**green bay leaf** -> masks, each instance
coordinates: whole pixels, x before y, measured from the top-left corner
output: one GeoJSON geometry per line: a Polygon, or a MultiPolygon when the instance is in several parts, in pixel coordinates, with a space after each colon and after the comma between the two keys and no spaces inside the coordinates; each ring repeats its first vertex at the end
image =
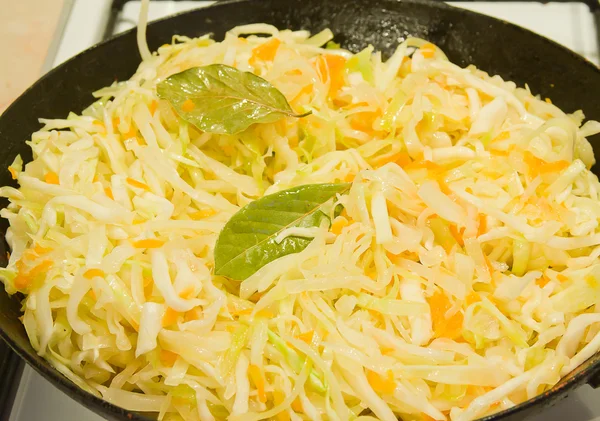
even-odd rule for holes
{"type": "Polygon", "coordinates": [[[283,94],[266,80],[250,72],[243,72],[233,67],[221,64],[213,64],[207,66],[191,68],[168,77],[157,85],[157,93],[160,98],[169,101],[179,115],[185,120],[205,132],[224,134],[234,134],[244,131],[251,125],[257,123],[272,123],[286,116],[302,117],[311,113],[296,114],[293,110],[283,94]]]}
{"type": "Polygon", "coordinates": [[[265,265],[281,257],[304,250],[313,239],[289,235],[278,244],[275,240],[278,234],[288,228],[295,227],[309,228],[319,226],[324,220],[330,223],[329,216],[324,212],[324,208],[335,195],[348,193],[351,183],[339,184],[316,184],[299,186],[263,197],[249,204],[236,213],[223,228],[216,243],[214,253],[216,274],[238,280],[244,280],[265,265]]]}

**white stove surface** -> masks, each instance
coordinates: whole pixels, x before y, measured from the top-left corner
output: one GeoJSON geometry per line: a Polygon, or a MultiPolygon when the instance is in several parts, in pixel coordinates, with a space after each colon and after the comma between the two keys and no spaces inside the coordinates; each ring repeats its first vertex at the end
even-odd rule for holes
{"type": "MultiPolygon", "coordinates": [[[[451,4],[510,21],[560,43],[584,56],[594,63],[599,64],[597,39],[592,15],[586,5],[574,3],[551,3],[547,4],[512,2],[451,2],[451,4]]],[[[57,389],[27,366],[23,374],[9,421],[102,421],[102,418],[88,410],[57,389]]],[[[74,0],[67,23],[53,61],[48,62],[55,66],[101,40],[109,12],[111,0],[74,0]]],[[[553,407],[529,419],[533,421],[600,421],[600,392],[586,385],[576,391],[553,407]]],[[[213,1],[163,1],[150,3],[149,18],[153,20],[175,13],[211,4],[213,1]]],[[[115,34],[135,26],[140,5],[140,1],[131,1],[126,4],[115,25],[115,34]]]]}

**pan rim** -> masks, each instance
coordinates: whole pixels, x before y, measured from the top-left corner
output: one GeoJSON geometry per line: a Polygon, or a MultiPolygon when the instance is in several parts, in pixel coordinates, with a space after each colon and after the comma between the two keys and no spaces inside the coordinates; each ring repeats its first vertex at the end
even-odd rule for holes
{"type": "MultiPolygon", "coordinates": [[[[10,347],[17,354],[47,380],[67,395],[87,407],[109,417],[140,421],[147,421],[152,420],[142,414],[129,411],[92,394],[81,388],[61,373],[47,361],[47,365],[38,364],[33,354],[21,347],[17,343],[4,329],[0,328],[0,336],[10,347]]],[[[399,3],[408,4],[431,9],[453,10],[457,13],[473,16],[481,20],[485,20],[508,26],[526,36],[535,36],[551,47],[560,50],[572,59],[593,70],[600,78],[600,68],[585,58],[553,40],[501,19],[496,18],[434,0],[380,0],[378,5],[396,7],[399,3]]],[[[496,421],[515,414],[528,408],[536,406],[544,407],[544,401],[552,403],[554,399],[564,394],[564,389],[573,389],[589,380],[600,368],[600,351],[581,364],[590,364],[588,368],[573,375],[569,374],[550,390],[505,410],[478,419],[478,421],[496,421]]],[[[121,38],[129,35],[137,29],[133,28],[110,37],[90,47],[74,56],[47,72],[37,80],[12,102],[0,116],[0,120],[5,116],[10,114],[12,108],[40,84],[82,57],[98,49],[103,48],[121,38]]],[[[208,6],[178,13],[148,23],[148,30],[170,20],[175,20],[184,15],[196,13],[206,9],[216,9],[233,5],[240,5],[249,4],[257,0],[222,0],[208,6]]]]}

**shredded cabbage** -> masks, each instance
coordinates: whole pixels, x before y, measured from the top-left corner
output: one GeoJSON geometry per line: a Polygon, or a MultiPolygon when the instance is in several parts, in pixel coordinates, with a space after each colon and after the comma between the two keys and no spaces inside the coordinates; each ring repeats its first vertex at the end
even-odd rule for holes
{"type": "MultiPolygon", "coordinates": [[[[160,419],[252,421],[261,419],[360,420],[471,420],[511,406],[546,390],[600,348],[600,183],[590,169],[595,161],[587,136],[600,132],[600,122],[583,122],[582,114],[566,114],[522,88],[470,66],[464,69],[449,62],[441,50],[423,40],[408,38],[386,62],[371,46],[356,54],[338,47],[329,29],[312,36],[306,31],[281,30],[262,23],[233,28],[220,43],[209,38],[178,37],[152,54],[147,48],[143,22],[137,39],[143,60],[133,77],[96,92],[97,101],[79,115],[72,113],[65,119],[41,120],[45,127],[30,136],[33,160],[25,165],[19,156],[8,169],[21,186],[0,188],[10,203],[0,214],[9,221],[10,262],[0,273],[8,293],[24,293],[23,322],[34,349],[76,384],[128,410],[156,413],[160,419]],[[214,275],[214,246],[219,231],[238,209],[261,196],[301,184],[353,182],[349,193],[337,199],[344,210],[331,227],[291,228],[279,234],[278,242],[291,235],[313,239],[306,250],[275,260],[241,283],[214,275]],[[167,101],[158,99],[155,85],[166,77],[189,68],[222,62],[263,77],[283,93],[295,110],[312,111],[308,117],[255,125],[235,136],[204,133],[182,120],[167,101]],[[269,58],[256,52],[275,47],[269,58]]],[[[142,2],[142,23],[148,3],[142,2]]]]}

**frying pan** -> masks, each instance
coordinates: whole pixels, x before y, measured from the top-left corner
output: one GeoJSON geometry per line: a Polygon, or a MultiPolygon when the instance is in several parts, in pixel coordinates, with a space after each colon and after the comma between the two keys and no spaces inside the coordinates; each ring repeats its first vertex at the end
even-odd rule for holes
{"type": "MultiPolygon", "coordinates": [[[[586,60],[557,44],[512,24],[436,2],[412,0],[383,0],[377,2],[366,0],[232,0],[155,22],[148,27],[147,37],[151,50],[171,41],[173,33],[196,37],[211,32],[220,40],[227,30],[239,24],[265,22],[281,28],[304,29],[316,32],[328,27],[336,34],[336,41],[356,53],[370,43],[389,57],[398,43],[410,35],[427,39],[439,46],[453,62],[463,66],[473,64],[491,74],[497,74],[522,86],[527,83],[533,92],[549,98],[566,112],[583,109],[589,119],[600,120],[600,70],[586,60]]],[[[0,116],[0,168],[7,168],[18,153],[28,162],[32,154],[24,142],[40,127],[37,117],[63,118],[71,111],[80,111],[94,101],[91,92],[115,81],[128,79],[135,71],[140,61],[133,30],[89,49],[50,72],[32,86],[0,116]]],[[[33,351],[20,320],[20,297],[9,297],[0,286],[0,336],[39,373],[81,404],[110,420],[148,420],[143,414],[131,413],[84,392],[64,377],[33,351]]],[[[595,386],[600,384],[600,356],[596,355],[584,363],[552,389],[529,401],[489,417],[484,420],[520,420],[552,404],[582,384],[589,383],[595,386]]],[[[14,184],[7,171],[1,170],[0,185],[14,184]]],[[[5,266],[7,245],[0,241],[0,265],[5,266]]],[[[600,137],[590,139],[594,149],[600,148],[600,137]]],[[[7,228],[6,220],[1,220],[0,227],[2,239],[7,228]]]]}

